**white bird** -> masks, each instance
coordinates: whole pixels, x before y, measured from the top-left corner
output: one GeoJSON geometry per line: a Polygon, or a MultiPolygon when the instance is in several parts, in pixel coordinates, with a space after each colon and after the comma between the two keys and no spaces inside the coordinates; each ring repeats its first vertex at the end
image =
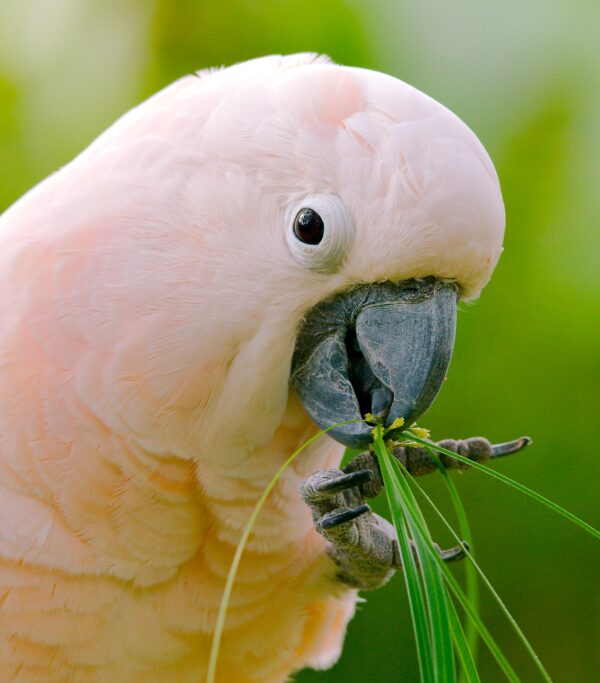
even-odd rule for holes
{"type": "MultiPolygon", "coordinates": [[[[407,84],[383,73],[335,65],[325,58],[304,54],[268,57],[183,78],[123,116],[76,159],[29,192],[0,218],[0,554],[0,680],[33,683],[198,683],[205,679],[208,654],[223,586],[240,533],[260,493],[282,462],[317,429],[311,416],[323,426],[361,414],[370,400],[384,416],[414,418],[432,401],[450,358],[457,298],[474,299],[490,277],[501,252],[505,216],[497,177],[487,153],[470,129],[446,108],[407,84]],[[331,305],[340,317],[316,347],[295,342],[318,312],[331,305]],[[294,348],[294,390],[290,384],[294,348]]],[[[339,657],[347,623],[354,613],[358,589],[340,579],[328,541],[318,533],[297,487],[315,471],[338,467],[344,447],[327,437],[315,443],[287,471],[266,503],[243,558],[225,627],[217,675],[218,681],[276,683],[303,666],[328,667],[339,657]]],[[[348,425],[333,434],[341,443],[365,444],[365,425],[348,425]]]]}

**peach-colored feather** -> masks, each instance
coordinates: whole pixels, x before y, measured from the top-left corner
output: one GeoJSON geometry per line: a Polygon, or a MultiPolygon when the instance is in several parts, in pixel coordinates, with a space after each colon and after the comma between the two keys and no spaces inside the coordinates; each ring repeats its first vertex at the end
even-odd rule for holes
{"type": "MultiPolygon", "coordinates": [[[[475,296],[486,282],[500,254],[504,217],[497,179],[485,151],[467,127],[443,107],[400,81],[374,72],[341,67],[309,55],[267,58],[180,80],[122,118],[70,164],[38,186],[0,218],[0,562],[0,680],[32,683],[197,682],[204,680],[210,641],[225,578],[242,528],[258,496],[280,463],[315,430],[287,385],[296,328],[306,310],[324,297],[357,282],[432,275],[458,280],[466,296],[475,296]],[[287,213],[304,195],[324,191],[336,193],[348,207],[356,228],[343,267],[333,275],[310,272],[292,259],[283,236],[287,213]]],[[[276,683],[303,665],[326,667],[338,658],[347,622],[353,614],[357,593],[342,586],[297,492],[298,484],[316,469],[338,465],[342,449],[326,438],[309,449],[285,475],[266,504],[243,559],[227,619],[218,671],[218,681],[276,683]]]]}

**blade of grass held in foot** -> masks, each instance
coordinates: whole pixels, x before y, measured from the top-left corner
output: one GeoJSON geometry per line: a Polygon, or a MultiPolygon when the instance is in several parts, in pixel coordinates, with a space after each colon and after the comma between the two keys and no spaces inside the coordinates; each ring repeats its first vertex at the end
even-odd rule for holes
{"type": "MultiPolygon", "coordinates": [[[[466,513],[459,494],[453,481],[437,454],[430,447],[425,447],[441,473],[455,511],[460,537],[470,545],[470,556],[474,557],[474,547],[472,534],[466,513]]],[[[472,562],[466,562],[465,570],[466,596],[475,611],[479,614],[479,588],[477,571],[472,562]]],[[[471,620],[467,620],[465,632],[468,648],[473,660],[477,662],[479,642],[478,631],[471,620]]],[[[461,677],[460,683],[464,683],[461,677]]]]}
{"type": "MultiPolygon", "coordinates": [[[[472,553],[465,549],[466,554],[470,564],[479,575],[507,618],[509,622],[531,657],[534,663],[547,683],[552,683],[552,679],[544,667],[539,657],[503,601],[493,587],[489,580],[473,557],[472,553]]],[[[456,540],[460,543],[460,538],[453,529],[430,497],[418,483],[412,477],[412,483],[415,487],[428,502],[456,540]]]]}
{"type": "MultiPolygon", "coordinates": [[[[403,475],[396,472],[390,459],[390,455],[383,441],[382,428],[377,426],[375,433],[375,450],[380,463],[389,505],[395,524],[397,519],[401,519],[408,528],[415,544],[420,567],[417,571],[422,581],[422,590],[420,596],[412,595],[410,599],[425,601],[428,617],[427,630],[430,637],[433,669],[433,680],[437,682],[451,683],[456,681],[456,675],[452,643],[452,635],[448,610],[448,601],[438,562],[430,554],[427,549],[427,544],[422,537],[423,532],[428,535],[428,530],[412,493],[403,475]],[[415,524],[414,516],[419,517],[419,525],[415,524]]],[[[408,549],[408,553],[414,561],[408,540],[404,538],[400,540],[408,549]]],[[[421,663],[421,651],[418,645],[419,660],[421,663]]],[[[399,533],[399,538],[406,535],[399,533]]]]}
{"type": "MultiPolygon", "coordinates": [[[[453,575],[440,558],[440,566],[447,584],[454,595],[476,627],[482,639],[506,676],[511,683],[521,683],[520,680],[491,634],[485,626],[477,613],[471,605],[462,589],[453,575]]],[[[428,543],[429,552],[439,557],[433,543],[428,543]]]]}
{"type": "MultiPolygon", "coordinates": [[[[545,681],[551,683],[552,679],[544,667],[539,657],[518,625],[516,621],[479,566],[475,561],[471,552],[464,549],[470,562],[468,566],[475,572],[479,574],[497,602],[530,655],[545,681]]],[[[463,517],[464,528],[460,529],[464,536],[470,536],[467,519],[454,484],[448,475],[443,465],[429,443],[425,447],[445,476],[446,481],[449,486],[453,500],[460,508],[460,514],[457,508],[458,517],[463,517]]],[[[443,515],[425,491],[408,472],[402,464],[395,459],[393,464],[399,468],[429,503],[453,536],[460,543],[461,539],[452,528],[443,515]]],[[[434,443],[433,447],[442,451],[446,451],[434,443]]]]}
{"type": "MultiPolygon", "coordinates": [[[[393,474],[390,464],[386,458],[380,456],[380,466],[392,518],[398,537],[399,548],[402,562],[403,574],[406,586],[415,637],[420,675],[422,683],[433,683],[432,648],[423,592],[410,542],[407,523],[402,511],[401,495],[393,480],[393,474]]],[[[379,449],[379,445],[376,440],[375,448],[379,449]]]]}
{"type": "MultiPolygon", "coordinates": [[[[506,676],[511,683],[521,683],[519,678],[479,616],[470,603],[453,575],[440,557],[432,542],[422,527],[419,518],[420,514],[410,502],[409,506],[412,510],[414,524],[420,531],[430,555],[436,558],[448,586],[469,617],[477,627],[482,639],[506,676]]],[[[403,475],[401,464],[388,452],[390,458],[383,460],[397,470],[399,477],[403,475]]]]}

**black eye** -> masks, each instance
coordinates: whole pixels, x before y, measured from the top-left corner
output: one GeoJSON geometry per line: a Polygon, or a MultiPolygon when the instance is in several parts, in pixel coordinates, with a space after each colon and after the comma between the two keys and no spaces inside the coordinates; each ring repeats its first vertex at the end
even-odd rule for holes
{"type": "Polygon", "coordinates": [[[312,245],[317,245],[322,241],[324,234],[324,224],[322,219],[317,212],[310,208],[302,208],[298,213],[294,221],[294,234],[301,242],[312,245]]]}

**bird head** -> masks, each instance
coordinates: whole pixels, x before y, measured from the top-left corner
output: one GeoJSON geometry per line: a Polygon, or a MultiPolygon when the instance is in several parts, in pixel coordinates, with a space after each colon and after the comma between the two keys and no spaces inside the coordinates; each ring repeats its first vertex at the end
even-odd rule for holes
{"type": "MultiPolygon", "coordinates": [[[[226,187],[223,201],[238,214],[227,221],[235,227],[239,282],[247,293],[244,306],[248,316],[268,317],[295,332],[290,383],[307,412],[321,429],[373,413],[389,425],[400,416],[409,424],[430,406],[445,376],[453,347],[457,301],[476,297],[489,278],[500,254],[504,227],[504,211],[498,180],[490,159],[477,138],[462,121],[437,102],[396,78],[368,70],[339,66],[321,58],[296,56],[248,62],[221,75],[236,82],[234,94],[223,100],[207,125],[215,155],[222,154],[245,175],[226,187]]],[[[329,434],[348,447],[364,447],[372,437],[369,426],[361,422],[335,427],[329,434]]]]}
{"type": "MultiPolygon", "coordinates": [[[[65,340],[81,339],[82,367],[103,367],[102,381],[79,381],[78,392],[130,433],[174,451],[190,436],[224,433],[235,422],[238,442],[265,443],[293,400],[299,399],[306,413],[322,428],[372,412],[390,424],[398,416],[409,422],[428,409],[444,378],[453,347],[457,300],[477,297],[500,256],[505,216],[497,177],[487,153],[468,127],[442,105],[396,78],[369,70],[340,66],[313,54],[269,57],[181,79],[123,117],[68,166],[24,200],[56,227],[31,238],[48,270],[48,286],[40,284],[39,338],[64,365],[76,363],[65,340]]],[[[367,444],[371,432],[366,424],[348,424],[332,430],[331,435],[345,445],[357,447],[367,444]]]]}

